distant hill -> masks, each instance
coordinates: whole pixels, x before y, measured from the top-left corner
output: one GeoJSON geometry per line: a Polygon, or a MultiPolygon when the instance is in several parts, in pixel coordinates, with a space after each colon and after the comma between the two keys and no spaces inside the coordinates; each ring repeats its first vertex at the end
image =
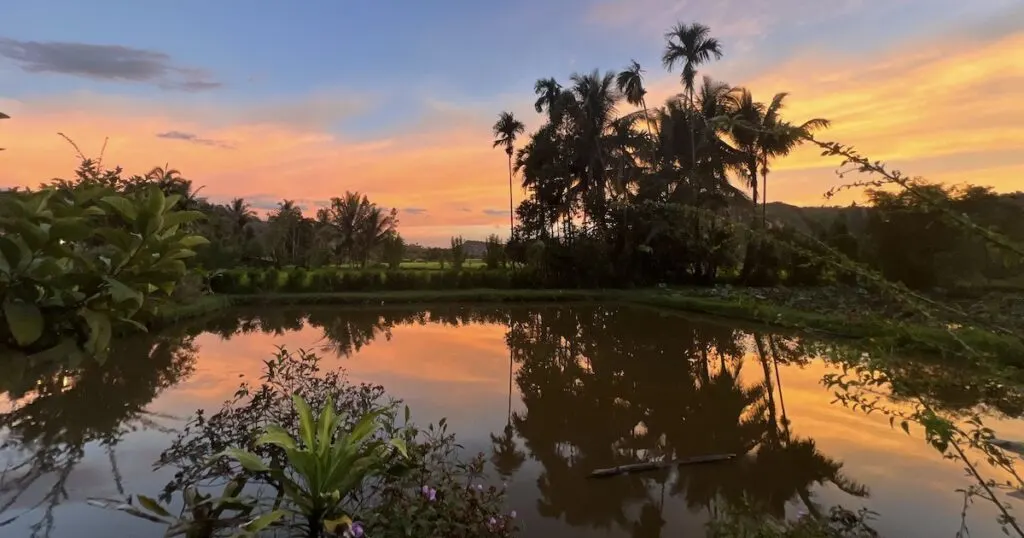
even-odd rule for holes
{"type": "Polygon", "coordinates": [[[850,232],[856,234],[862,232],[865,228],[870,208],[861,206],[831,206],[801,207],[779,202],[772,202],[767,204],[766,213],[769,220],[779,221],[787,225],[795,227],[805,232],[809,232],[818,227],[829,227],[838,215],[845,215],[850,232]]]}
{"type": "MultiPolygon", "coordinates": [[[[477,240],[465,240],[464,245],[468,258],[482,258],[486,251],[486,242],[477,240]]],[[[406,246],[405,257],[409,259],[428,259],[427,250],[436,249],[439,247],[427,247],[414,243],[406,246]]],[[[448,251],[448,246],[440,247],[448,251]]]]}

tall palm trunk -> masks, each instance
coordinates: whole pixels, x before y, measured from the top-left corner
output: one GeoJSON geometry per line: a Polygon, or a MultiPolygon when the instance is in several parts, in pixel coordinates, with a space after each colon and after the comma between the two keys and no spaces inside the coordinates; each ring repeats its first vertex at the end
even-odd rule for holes
{"type": "Polygon", "coordinates": [[[512,185],[513,177],[512,155],[511,146],[507,152],[508,158],[509,188],[509,197],[510,219],[510,235],[509,239],[511,240],[514,233],[514,223],[513,200],[513,187],[512,185]]]}
{"type": "Polygon", "coordinates": [[[694,127],[692,123],[693,113],[696,112],[696,107],[694,101],[694,92],[691,88],[689,91],[689,105],[691,109],[691,113],[688,119],[690,134],[691,158],[691,163],[692,171],[695,172],[697,167],[696,159],[695,144],[694,127]]]}
{"type": "Polygon", "coordinates": [[[767,160],[766,157],[762,157],[762,183],[761,187],[762,195],[762,228],[766,227],[766,215],[767,193],[767,177],[768,173],[766,164],[767,160]]]}

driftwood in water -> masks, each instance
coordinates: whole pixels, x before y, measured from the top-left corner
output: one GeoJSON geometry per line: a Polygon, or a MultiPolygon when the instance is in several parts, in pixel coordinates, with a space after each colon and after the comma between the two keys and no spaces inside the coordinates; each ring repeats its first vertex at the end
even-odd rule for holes
{"type": "Polygon", "coordinates": [[[737,456],[734,454],[717,454],[677,459],[668,461],[648,462],[623,465],[611,468],[599,469],[593,471],[587,478],[602,478],[632,473],[650,471],[675,465],[685,465],[709,463],[731,460],[737,456]]]}

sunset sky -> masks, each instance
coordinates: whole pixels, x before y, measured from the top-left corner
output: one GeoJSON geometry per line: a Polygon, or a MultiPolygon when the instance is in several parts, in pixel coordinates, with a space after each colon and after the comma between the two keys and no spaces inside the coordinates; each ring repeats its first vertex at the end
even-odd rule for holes
{"type": "MultiPolygon", "coordinates": [[[[722,42],[726,57],[701,70],[717,79],[750,87],[760,101],[779,91],[791,92],[786,118],[829,117],[835,125],[823,138],[850,144],[909,173],[943,181],[988,184],[1005,191],[1024,188],[1024,9],[1020,0],[708,0],[417,1],[309,0],[300,2],[180,0],[176,2],[37,0],[6,4],[0,23],[0,110],[13,117],[0,123],[0,176],[1,186],[30,185],[72,173],[75,153],[56,133],[65,132],[93,157],[109,136],[104,162],[135,174],[169,162],[217,202],[241,195],[265,210],[287,197],[310,209],[347,190],[361,191],[380,204],[400,209],[400,231],[411,241],[442,245],[452,233],[480,240],[490,232],[507,233],[507,182],[505,154],[491,148],[491,126],[500,110],[512,110],[533,130],[542,120],[532,109],[534,80],[552,75],[564,81],[573,71],[619,69],[635,58],[646,70],[651,105],[680,90],[678,78],[659,66],[665,31],[677,21],[706,23],[722,42]]],[[[768,186],[769,199],[807,205],[826,203],[821,194],[836,183],[835,164],[808,149],[776,164],[768,186]]]]}

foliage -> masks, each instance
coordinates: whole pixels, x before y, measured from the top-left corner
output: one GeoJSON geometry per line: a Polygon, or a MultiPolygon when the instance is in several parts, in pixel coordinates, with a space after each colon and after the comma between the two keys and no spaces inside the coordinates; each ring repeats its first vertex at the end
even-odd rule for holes
{"type": "Polygon", "coordinates": [[[781,521],[764,518],[760,513],[744,508],[730,510],[730,513],[709,523],[709,536],[713,538],[877,538],[879,534],[866,523],[875,515],[864,508],[854,513],[839,506],[833,506],[827,517],[819,518],[803,516],[795,521],[781,521]]]}
{"type": "Polygon", "coordinates": [[[317,292],[321,293],[395,290],[441,290],[486,288],[499,289],[548,287],[535,274],[527,270],[512,271],[505,269],[489,270],[485,268],[470,269],[422,270],[412,269],[386,270],[354,270],[327,268],[308,270],[302,268],[282,269],[284,270],[240,269],[222,271],[211,277],[210,286],[215,293],[234,294],[246,294],[272,292],[317,292]]]}
{"type": "MultiPolygon", "coordinates": [[[[341,509],[343,500],[362,490],[365,482],[384,472],[395,451],[403,457],[407,457],[405,440],[400,436],[385,440],[376,436],[382,426],[378,421],[388,409],[373,410],[359,418],[350,430],[340,430],[341,422],[335,412],[332,399],[328,397],[323,409],[316,418],[307,402],[300,395],[293,395],[293,401],[299,417],[299,439],[294,438],[279,424],[270,424],[255,445],[274,445],[284,451],[284,463],[279,466],[276,462],[266,463],[257,455],[239,448],[229,448],[221,454],[235,460],[249,473],[269,473],[273,486],[293,505],[297,515],[306,521],[309,536],[319,536],[322,531],[333,532],[338,520],[351,521],[341,509]]],[[[260,517],[278,519],[284,514],[276,510],[260,517]]]]}
{"type": "Polygon", "coordinates": [[[458,462],[453,436],[447,434],[443,421],[422,431],[411,424],[408,407],[400,426],[399,403],[387,400],[380,386],[348,384],[342,370],[322,371],[318,356],[301,350],[295,354],[281,347],[273,358],[264,361],[264,372],[256,387],[244,381],[233,398],[209,418],[201,409],[190,419],[176,441],[161,456],[159,466],[173,466],[179,470],[160,496],[165,503],[177,492],[243,476],[258,491],[273,491],[272,499],[255,495],[256,512],[274,520],[273,525],[302,530],[307,536],[318,536],[321,531],[340,532],[347,525],[352,531],[357,525],[369,535],[384,535],[405,523],[419,529],[451,530],[457,526],[471,533],[486,529],[491,518],[501,519],[502,492],[481,493],[474,489],[454,486],[478,464],[458,462]],[[418,510],[421,499],[415,495],[429,479],[442,498],[431,510],[418,510]]]}
{"type": "Polygon", "coordinates": [[[410,488],[401,483],[389,485],[382,489],[378,509],[369,513],[365,519],[366,527],[383,536],[441,536],[457,538],[472,538],[480,536],[515,536],[516,527],[513,514],[506,515],[501,513],[505,492],[493,486],[484,486],[484,455],[480,454],[470,461],[463,463],[457,459],[454,435],[447,432],[447,424],[442,420],[437,427],[430,425],[425,434],[438,449],[423,453],[423,464],[414,468],[405,482],[423,485],[419,488],[410,488]]]}
{"type": "Polygon", "coordinates": [[[390,269],[395,270],[399,269],[404,258],[405,252],[405,242],[401,235],[397,233],[392,233],[385,237],[382,242],[383,248],[383,253],[382,257],[384,261],[390,269]]]}
{"type": "Polygon", "coordinates": [[[189,225],[203,218],[201,213],[176,209],[182,198],[178,195],[166,195],[156,185],[120,193],[104,183],[121,181],[115,172],[100,176],[88,161],[80,168],[81,181],[58,183],[32,191],[7,191],[0,195],[0,301],[3,305],[3,321],[0,325],[0,345],[5,355],[63,357],[81,348],[88,354],[103,358],[114,332],[142,327],[138,320],[174,294],[177,282],[186,274],[185,260],[194,255],[193,248],[206,244],[206,239],[189,231],[189,225]]]}
{"type": "Polygon", "coordinates": [[[497,235],[493,234],[487,237],[485,245],[485,251],[484,260],[488,269],[494,270],[505,263],[505,246],[497,235]]]}
{"type": "Polygon", "coordinates": [[[465,249],[465,240],[460,236],[451,238],[451,259],[453,267],[456,271],[460,271],[467,257],[465,249]]]}

